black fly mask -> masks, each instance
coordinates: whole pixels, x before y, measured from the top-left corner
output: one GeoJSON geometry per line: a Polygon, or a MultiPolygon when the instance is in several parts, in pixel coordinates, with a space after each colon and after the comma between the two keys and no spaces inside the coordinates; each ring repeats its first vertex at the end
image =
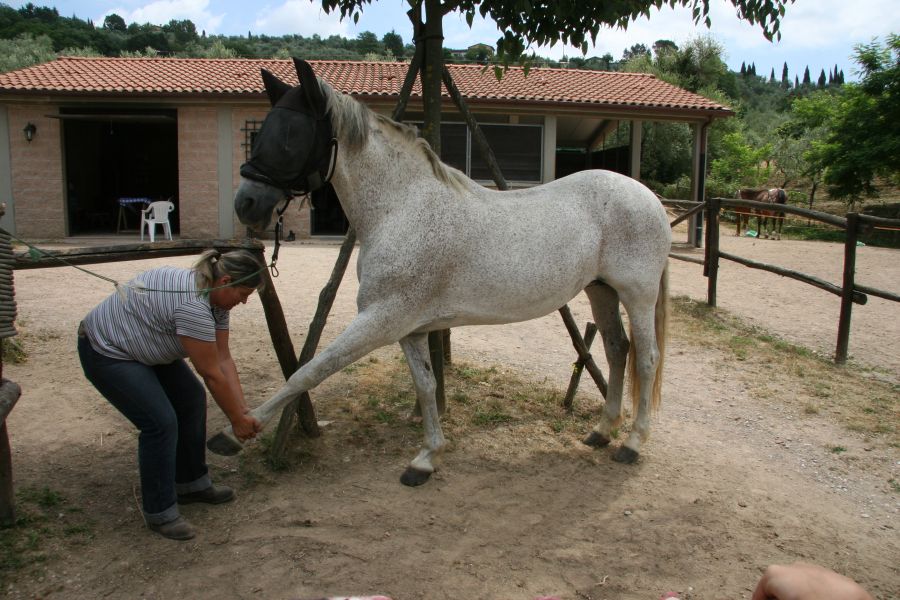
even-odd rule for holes
{"type": "Polygon", "coordinates": [[[326,113],[326,102],[310,65],[303,60],[293,59],[301,86],[291,87],[266,70],[262,69],[262,77],[272,106],[253,142],[250,160],[241,166],[240,173],[242,177],[281,189],[287,197],[309,193],[323,187],[331,176],[336,156],[337,142],[333,135],[331,123],[326,113]]]}

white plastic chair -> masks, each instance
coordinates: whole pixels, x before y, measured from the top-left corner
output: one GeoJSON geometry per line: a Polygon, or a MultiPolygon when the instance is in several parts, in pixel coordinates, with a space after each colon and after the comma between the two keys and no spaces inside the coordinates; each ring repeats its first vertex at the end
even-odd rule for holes
{"type": "Polygon", "coordinates": [[[141,242],[144,238],[144,229],[147,228],[151,243],[155,242],[155,237],[156,225],[162,225],[166,239],[172,240],[171,227],[169,221],[169,213],[173,211],[175,207],[173,202],[167,200],[153,202],[145,209],[141,211],[141,242]]]}

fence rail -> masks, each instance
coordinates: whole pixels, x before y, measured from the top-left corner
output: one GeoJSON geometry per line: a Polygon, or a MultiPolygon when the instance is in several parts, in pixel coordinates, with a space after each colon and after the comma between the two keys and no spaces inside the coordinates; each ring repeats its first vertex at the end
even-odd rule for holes
{"type": "Polygon", "coordinates": [[[686,211],[670,223],[672,227],[702,211],[707,221],[704,259],[673,253],[669,254],[670,258],[703,265],[703,275],[708,278],[707,302],[711,307],[716,305],[717,278],[720,259],[729,260],[750,268],[762,270],[797,280],[842,297],[834,361],[842,365],[848,358],[849,337],[853,303],[865,305],[869,295],[900,303],[900,294],[858,284],[855,280],[856,249],[859,235],[877,229],[900,229],[900,220],[852,213],[842,217],[797,206],[774,204],[741,199],[712,198],[703,203],[683,200],[661,200],[665,206],[686,211]],[[785,214],[791,214],[837,227],[845,232],[842,284],[838,285],[808,274],[730,254],[719,249],[719,221],[722,210],[735,208],[753,209],[779,213],[782,219],[785,214]]]}

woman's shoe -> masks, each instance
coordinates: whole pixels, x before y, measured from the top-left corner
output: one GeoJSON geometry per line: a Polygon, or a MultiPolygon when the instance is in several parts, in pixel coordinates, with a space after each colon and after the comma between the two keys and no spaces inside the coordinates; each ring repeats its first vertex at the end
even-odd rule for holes
{"type": "Polygon", "coordinates": [[[169,539],[178,540],[188,540],[195,537],[195,533],[194,529],[183,517],[179,516],[174,520],[166,523],[158,524],[148,524],[149,529],[169,539]]]}
{"type": "Polygon", "coordinates": [[[231,501],[235,498],[235,494],[232,488],[224,485],[211,485],[210,487],[194,492],[176,495],[178,504],[202,503],[213,504],[219,504],[231,501]]]}

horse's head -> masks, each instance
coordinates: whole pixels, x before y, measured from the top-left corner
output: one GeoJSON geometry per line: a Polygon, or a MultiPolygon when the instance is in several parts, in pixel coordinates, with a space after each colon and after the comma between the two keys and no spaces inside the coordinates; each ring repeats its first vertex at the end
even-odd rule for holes
{"type": "Polygon", "coordinates": [[[319,84],[309,64],[302,60],[294,59],[300,85],[293,88],[263,68],[262,75],[268,97],[272,106],[253,142],[250,160],[241,166],[240,172],[242,179],[234,200],[236,212],[243,223],[258,231],[266,228],[278,203],[289,200],[296,195],[308,193],[322,186],[326,180],[331,167],[334,143],[325,100],[319,84]]]}

